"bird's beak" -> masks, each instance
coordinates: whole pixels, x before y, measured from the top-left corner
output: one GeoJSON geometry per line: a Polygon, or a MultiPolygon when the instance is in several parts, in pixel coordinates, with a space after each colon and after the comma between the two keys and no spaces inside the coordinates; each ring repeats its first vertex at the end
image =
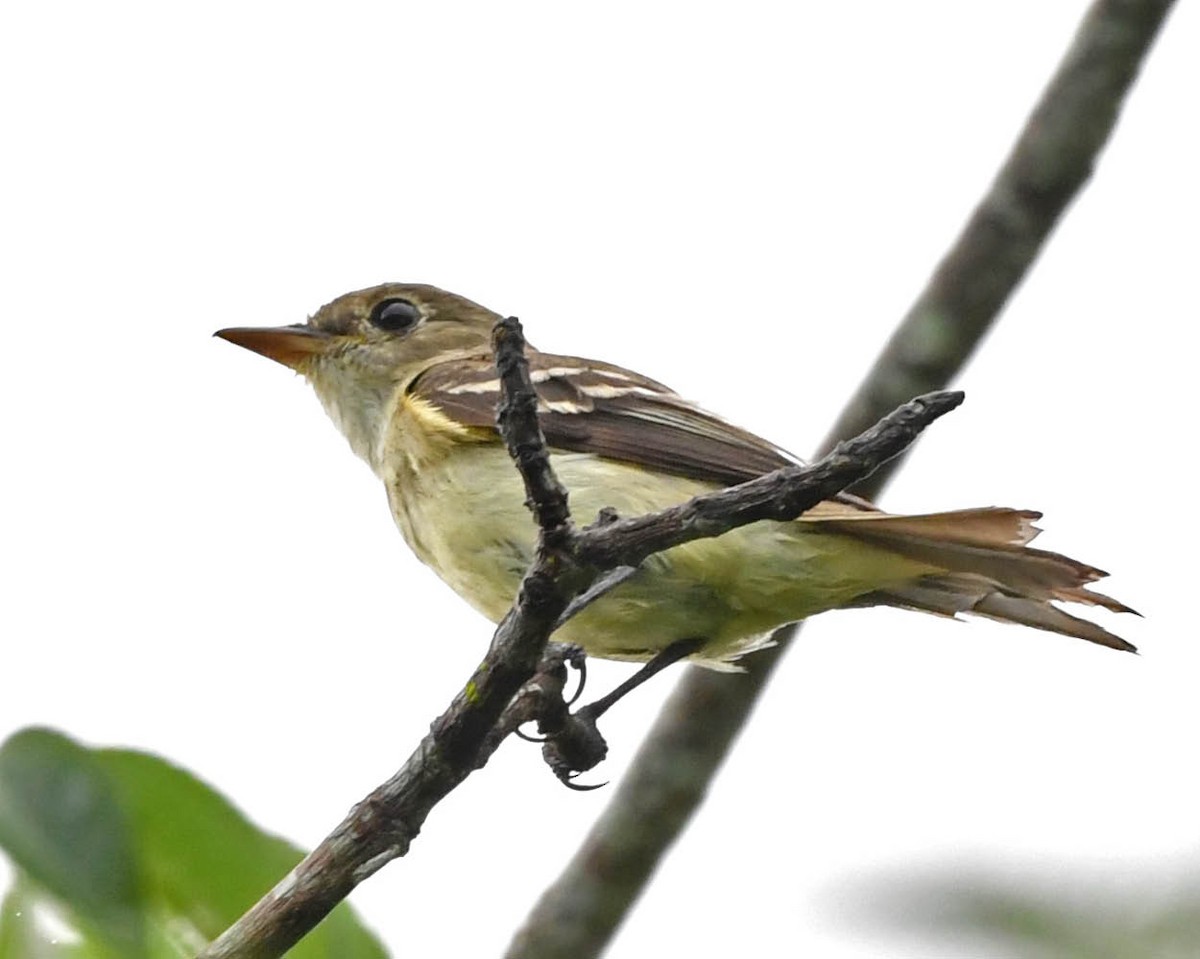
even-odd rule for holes
{"type": "Polygon", "coordinates": [[[256,327],[236,327],[219,330],[214,335],[276,361],[294,370],[299,370],[307,359],[323,352],[329,347],[332,338],[329,334],[302,324],[288,326],[260,328],[256,327]]]}

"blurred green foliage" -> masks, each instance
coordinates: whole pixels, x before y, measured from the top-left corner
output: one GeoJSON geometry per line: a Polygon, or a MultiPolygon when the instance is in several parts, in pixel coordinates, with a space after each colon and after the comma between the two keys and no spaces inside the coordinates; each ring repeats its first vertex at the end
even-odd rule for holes
{"type": "Polygon", "coordinates": [[[1153,883],[1133,884],[1122,880],[1120,894],[1104,876],[1050,884],[1044,876],[1030,876],[1024,882],[1008,873],[1004,878],[949,866],[922,876],[899,876],[858,885],[853,894],[856,917],[866,925],[920,939],[928,944],[976,943],[966,955],[991,959],[1197,959],[1200,955],[1200,889],[1179,887],[1169,894],[1153,883]]]}
{"type": "MultiPolygon", "coordinates": [[[[15,867],[16,879],[0,906],[0,959],[175,959],[192,956],[282,878],[303,856],[299,849],[256,828],[226,800],[190,774],[152,755],[130,750],[89,749],[54,731],[28,728],[0,745],[0,845],[15,867]]],[[[288,954],[295,959],[384,959],[387,953],[344,904],[288,954]]]]}

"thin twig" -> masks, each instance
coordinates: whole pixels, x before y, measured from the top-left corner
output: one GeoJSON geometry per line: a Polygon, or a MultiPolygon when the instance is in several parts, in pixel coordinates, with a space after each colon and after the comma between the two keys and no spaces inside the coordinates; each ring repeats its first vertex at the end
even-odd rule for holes
{"type": "Polygon", "coordinates": [[[570,522],[567,493],[550,466],[549,453],[537,417],[538,398],[531,379],[525,352],[526,343],[520,321],[515,317],[509,317],[497,323],[493,332],[493,352],[502,387],[497,419],[500,432],[523,480],[527,495],[526,503],[533,513],[539,528],[544,534],[557,535],[559,531],[569,532],[570,522]]]}
{"type": "MultiPolygon", "coordinates": [[[[905,397],[945,387],[966,362],[1032,264],[1065,209],[1087,180],[1100,151],[1110,136],[1121,105],[1172,5],[1171,0],[1100,0],[1092,6],[995,181],[835,425],[822,448],[858,431],[905,397]]],[[[732,682],[722,674],[690,668],[663,708],[607,808],[558,878],[546,889],[510,945],[506,959],[588,959],[602,951],[666,853],[703,800],[710,783],[797,629],[794,625],[775,634],[779,644],[746,659],[747,674],[732,682]]],[[[854,490],[875,496],[904,458],[899,456],[854,490]]]]}
{"type": "Polygon", "coordinates": [[[565,491],[554,476],[536,416],[536,396],[529,378],[519,323],[512,317],[497,324],[493,341],[505,397],[499,415],[500,430],[525,481],[530,507],[539,521],[538,546],[533,564],[523,579],[513,607],[498,627],[484,661],[399,771],[360,803],[322,843],[240,919],[200,954],[200,959],[277,959],[363,881],[388,862],[405,854],[434,805],[487,760],[506,735],[527,719],[543,719],[547,700],[561,699],[561,660],[547,650],[548,638],[571,601],[607,570],[635,564],[650,553],[764,518],[793,519],[808,507],[864,477],[904,449],[924,427],[961,403],[962,394],[938,394],[909,402],[862,435],[811,467],[791,467],[726,492],[699,498],[681,508],[629,521],[614,521],[577,533],[570,520],[565,491]]]}
{"type": "Polygon", "coordinates": [[[282,955],[360,883],[394,858],[404,855],[433,806],[491,756],[482,752],[485,742],[494,750],[500,743],[493,730],[515,728],[525,717],[510,710],[501,724],[502,714],[519,690],[533,677],[551,631],[576,591],[566,585],[572,570],[546,541],[559,540],[571,530],[565,492],[551,469],[536,414],[536,395],[529,377],[520,325],[514,318],[497,325],[493,343],[504,396],[498,415],[498,425],[526,484],[530,505],[539,523],[539,544],[535,560],[523,580],[513,608],[497,629],[485,659],[399,771],[354,807],[344,821],[245,915],[200,953],[200,959],[273,959],[282,955]]]}
{"type": "Polygon", "coordinates": [[[939,392],[917,397],[890,413],[856,437],[838,445],[830,453],[811,466],[789,466],[739,485],[698,496],[687,502],[646,516],[619,520],[595,529],[584,530],[575,534],[577,554],[582,563],[607,569],[619,565],[637,566],[646,556],[696,539],[714,537],[754,521],[769,520],[788,521],[847,487],[846,474],[861,471],[868,462],[880,459],[885,462],[902,453],[933,420],[958,407],[964,399],[962,392],[939,392]]]}

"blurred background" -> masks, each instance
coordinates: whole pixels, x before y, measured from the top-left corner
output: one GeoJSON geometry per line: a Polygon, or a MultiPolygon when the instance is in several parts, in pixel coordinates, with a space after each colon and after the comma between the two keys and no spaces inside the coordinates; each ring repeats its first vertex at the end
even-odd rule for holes
{"type": "MultiPolygon", "coordinates": [[[[337,294],[390,279],[434,283],[520,318],[539,347],[625,363],[802,455],[814,448],[994,174],[1084,13],[1084,2],[916,3],[607,4],[602,11],[554,4],[23,4],[0,14],[4,173],[0,185],[5,357],[0,733],[46,723],[90,743],[131,745],[166,755],[222,790],[263,826],[311,847],[404,758],[476,664],[492,630],[406,552],[374,476],[354,458],[301,379],[209,335],[223,325],[296,323],[337,294]]],[[[1196,349],[1198,10],[1186,3],[1167,24],[1095,176],[960,382],[968,402],[929,432],[882,502],[898,512],[1000,504],[1045,511],[1043,545],[1111,570],[1104,588],[1146,615],[1103,620],[1142,649],[1139,658],[1019,628],[878,610],[826,614],[804,629],[698,817],[614,942],[610,954],[780,952],[830,957],[1180,956],[1200,953],[1200,778],[1196,771],[1200,650],[1194,634],[1191,381],[1196,349]]],[[[606,793],[570,794],[545,774],[536,748],[513,742],[435,811],[409,856],[368,881],[351,899],[393,949],[496,954],[604,805],[606,793]]],[[[618,779],[673,680],[669,674],[611,716],[605,778],[618,779]]],[[[593,689],[605,689],[630,667],[593,663],[593,689]]]]}

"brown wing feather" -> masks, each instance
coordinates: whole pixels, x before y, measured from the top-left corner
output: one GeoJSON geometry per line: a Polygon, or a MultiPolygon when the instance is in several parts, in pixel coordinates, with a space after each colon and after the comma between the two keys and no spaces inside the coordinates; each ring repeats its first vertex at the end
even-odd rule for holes
{"type": "MultiPolygon", "coordinates": [[[[539,418],[548,443],[552,448],[593,454],[719,485],[737,484],[799,461],[786,451],[687,402],[661,383],[612,365],[586,359],[542,353],[530,353],[530,369],[540,401],[539,418]]],[[[439,364],[420,375],[408,388],[467,426],[493,426],[499,386],[491,358],[481,356],[439,364]]],[[[852,512],[865,508],[865,501],[846,497],[852,512]]]]}
{"type": "MultiPolygon", "coordinates": [[[[983,508],[913,516],[889,516],[858,497],[844,495],[813,508],[800,519],[825,531],[850,537],[942,570],[907,583],[861,596],[853,605],[887,604],[947,615],[972,613],[1074,636],[1114,648],[1132,650],[1133,646],[1093,623],[1073,617],[1052,605],[1056,600],[1096,605],[1118,612],[1133,612],[1126,605],[1086,587],[1105,575],[1102,571],[1059,554],[1027,547],[1037,533],[1038,512],[1001,508],[983,508]]],[[[539,420],[551,448],[589,453],[721,485],[736,484],[798,461],[785,451],[690,404],[661,384],[615,366],[573,357],[531,353],[531,374],[539,395],[539,420]]],[[[493,429],[500,388],[490,356],[481,356],[437,365],[421,375],[409,389],[464,425],[493,429]]]]}

